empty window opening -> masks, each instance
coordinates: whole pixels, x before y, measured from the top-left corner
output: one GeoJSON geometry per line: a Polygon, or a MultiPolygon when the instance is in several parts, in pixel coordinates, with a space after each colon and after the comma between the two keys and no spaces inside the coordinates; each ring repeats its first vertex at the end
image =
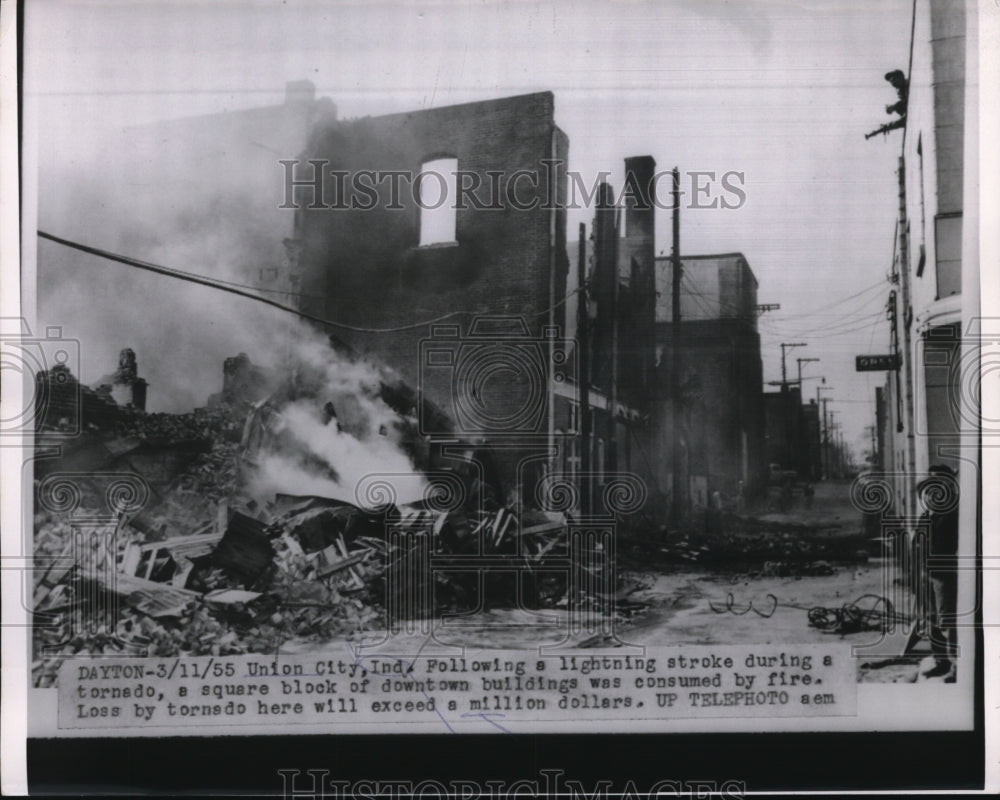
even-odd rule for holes
{"type": "Polygon", "coordinates": [[[456,180],[457,158],[440,158],[424,162],[421,167],[421,173],[418,179],[418,192],[420,211],[419,240],[420,246],[455,243],[456,239],[456,180]]]}

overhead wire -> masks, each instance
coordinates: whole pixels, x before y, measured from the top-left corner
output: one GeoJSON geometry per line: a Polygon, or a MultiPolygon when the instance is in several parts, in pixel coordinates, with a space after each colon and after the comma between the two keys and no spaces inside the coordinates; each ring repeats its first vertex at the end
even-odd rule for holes
{"type": "MultiPolygon", "coordinates": [[[[751,315],[739,313],[742,309],[721,299],[707,297],[697,286],[686,271],[682,276],[693,299],[707,315],[715,316],[708,304],[717,302],[720,312],[735,312],[734,317],[756,322],[761,331],[770,335],[800,338],[806,337],[810,334],[839,335],[844,327],[867,322],[881,315],[881,312],[861,313],[879,295],[873,295],[847,316],[836,315],[837,319],[818,325],[811,326],[807,329],[800,326],[785,327],[784,323],[804,314],[796,314],[765,322],[755,312],[751,315]]],[[[850,301],[884,285],[885,281],[881,280],[853,294],[832,303],[825,308],[829,309],[850,301]]],[[[814,318],[818,316],[834,316],[827,314],[802,312],[814,318]]]]}
{"type": "Polygon", "coordinates": [[[785,324],[785,320],[769,320],[764,323],[764,327],[778,333],[786,333],[790,335],[796,335],[802,332],[813,332],[829,328],[839,327],[844,324],[848,324],[872,318],[873,314],[881,315],[883,311],[872,312],[867,310],[872,302],[880,299],[880,295],[873,295],[850,312],[846,312],[835,319],[807,327],[800,323],[785,324]]]}
{"type": "Polygon", "coordinates": [[[797,338],[809,338],[833,336],[858,330],[867,330],[870,324],[879,322],[884,319],[884,315],[881,311],[877,311],[855,317],[847,318],[838,322],[806,329],[793,330],[770,328],[764,328],[763,331],[773,336],[797,338]]]}
{"type": "Polygon", "coordinates": [[[884,278],[850,295],[831,302],[818,309],[790,314],[783,315],[783,319],[789,319],[801,317],[813,317],[823,312],[861,296],[883,285],[887,282],[884,278]]]}
{"type": "MultiPolygon", "coordinates": [[[[416,323],[388,328],[374,328],[354,326],[322,318],[262,296],[254,294],[237,287],[245,286],[140,260],[64,238],[39,229],[36,234],[41,238],[81,252],[124,265],[215,289],[253,300],[321,325],[360,333],[390,333],[421,328],[454,317],[473,313],[466,311],[455,311],[416,323]]],[[[549,307],[528,316],[540,317],[559,307],[581,290],[577,288],[549,307]]]]}

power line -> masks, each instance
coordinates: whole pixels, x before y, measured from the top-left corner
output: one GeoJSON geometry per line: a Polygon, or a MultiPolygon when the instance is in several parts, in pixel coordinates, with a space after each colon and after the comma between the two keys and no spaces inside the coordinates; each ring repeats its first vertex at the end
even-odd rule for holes
{"type": "Polygon", "coordinates": [[[823,308],[815,310],[782,315],[782,320],[775,320],[776,322],[781,321],[787,321],[795,318],[808,316],[812,317],[817,315],[832,308],[854,299],[885,284],[887,280],[883,279],[853,294],[825,305],[823,308]]]}
{"type": "Polygon", "coordinates": [[[870,310],[873,302],[881,300],[880,295],[873,295],[861,303],[852,311],[843,313],[839,315],[827,315],[837,317],[823,323],[807,327],[801,322],[789,324],[781,320],[774,319],[765,321],[765,326],[794,334],[798,331],[803,331],[807,332],[839,327],[843,325],[870,319],[874,316],[881,316],[884,312],[884,308],[877,311],[870,310]]]}
{"type": "Polygon", "coordinates": [[[865,304],[851,312],[846,312],[834,318],[808,325],[803,322],[790,325],[775,321],[766,321],[763,328],[787,335],[801,335],[836,328],[871,319],[877,316],[884,316],[884,309],[865,304]]]}
{"type": "MultiPolygon", "coordinates": [[[[422,322],[390,328],[366,328],[353,326],[324,319],[264,297],[248,292],[229,283],[139,260],[56,236],[39,229],[36,234],[40,237],[72,249],[118,263],[237,295],[298,316],[321,325],[363,333],[389,333],[421,328],[456,316],[470,314],[465,311],[455,311],[422,322]]],[[[551,306],[531,316],[538,317],[546,314],[562,305],[581,289],[576,289],[551,306]]]]}
{"type": "MultiPolygon", "coordinates": [[[[755,321],[762,332],[777,336],[801,337],[819,333],[838,333],[837,329],[859,323],[865,323],[881,315],[881,312],[861,313],[879,295],[873,295],[847,316],[816,312],[802,312],[762,322],[758,316],[739,313],[743,310],[733,303],[728,303],[719,298],[709,298],[699,289],[687,273],[681,277],[686,283],[692,298],[701,309],[711,317],[715,315],[707,304],[718,302],[719,314],[730,312],[736,318],[748,321],[755,321]],[[803,316],[817,317],[834,316],[839,317],[823,324],[804,329],[800,325],[787,327],[786,323],[803,316]],[[698,298],[706,302],[699,302],[698,298]]],[[[881,280],[849,296],[840,299],[826,306],[826,310],[850,301],[884,285],[885,281],[881,280]]]]}
{"type": "Polygon", "coordinates": [[[808,328],[786,329],[765,327],[763,331],[771,335],[782,336],[790,336],[802,338],[807,338],[811,336],[836,334],[848,329],[854,329],[854,326],[859,325],[865,329],[870,322],[876,322],[885,318],[882,310],[843,319],[842,320],[808,328]]]}

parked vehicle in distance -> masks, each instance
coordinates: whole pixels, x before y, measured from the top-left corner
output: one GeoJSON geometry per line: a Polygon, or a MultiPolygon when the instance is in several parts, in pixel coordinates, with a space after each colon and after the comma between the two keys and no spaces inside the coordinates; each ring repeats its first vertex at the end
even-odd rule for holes
{"type": "Polygon", "coordinates": [[[781,486],[789,483],[795,486],[798,482],[799,477],[797,470],[786,470],[782,469],[780,464],[774,463],[769,464],[769,485],[774,486],[781,486]]]}

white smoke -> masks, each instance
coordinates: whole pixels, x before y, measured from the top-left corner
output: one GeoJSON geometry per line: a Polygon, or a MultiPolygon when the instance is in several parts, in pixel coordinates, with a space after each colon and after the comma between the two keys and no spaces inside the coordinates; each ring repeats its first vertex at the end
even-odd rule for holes
{"type": "MultiPolygon", "coordinates": [[[[104,130],[79,139],[71,152],[58,151],[43,134],[39,174],[38,227],[59,237],[170,268],[250,287],[267,285],[261,274],[288,269],[283,239],[292,235],[294,211],[280,208],[283,172],[277,159],[298,155],[297,142],[274,142],[275,154],[252,146],[257,131],[226,130],[219,142],[157,129],[104,130]]],[[[91,386],[116,366],[120,349],[130,346],[137,355],[139,375],[149,382],[147,411],[181,413],[205,404],[207,397],[221,388],[221,360],[242,351],[251,352],[264,337],[263,326],[282,327],[287,317],[262,304],[172,277],[157,275],[39,239],[37,273],[39,330],[60,325],[63,336],[79,340],[81,364],[70,366],[83,383],[91,386]]],[[[268,291],[265,297],[294,306],[294,298],[268,291]]]]}
{"type": "MultiPolygon", "coordinates": [[[[259,468],[251,488],[255,494],[319,494],[353,501],[356,483],[369,474],[417,475],[400,442],[406,422],[378,396],[387,370],[337,354],[324,336],[290,313],[186,281],[138,270],[41,240],[38,260],[39,322],[62,326],[64,335],[80,340],[81,365],[70,365],[84,384],[92,384],[117,365],[120,348],[131,347],[137,355],[139,374],[149,382],[147,411],[182,413],[202,404],[221,389],[224,359],[245,351],[255,365],[308,379],[308,387],[277,408],[284,450],[259,454],[259,468]],[[327,402],[336,408],[336,422],[323,418],[327,402]]],[[[235,114],[120,131],[104,130],[78,138],[71,154],[60,150],[43,135],[39,198],[39,227],[59,236],[157,264],[251,287],[261,285],[263,273],[289,269],[283,241],[293,235],[294,210],[282,209],[284,172],[277,160],[300,154],[302,127],[269,124],[264,116],[235,114]]],[[[296,298],[271,293],[268,298],[294,307],[296,298]]],[[[287,120],[287,109],[272,109],[274,119],[287,120]]]]}
{"type": "Polygon", "coordinates": [[[382,383],[395,377],[390,371],[367,362],[351,360],[337,354],[321,336],[304,324],[297,324],[294,335],[285,340],[284,347],[291,370],[300,382],[310,382],[308,396],[298,397],[279,408],[275,431],[282,439],[282,447],[260,455],[251,488],[255,495],[266,496],[278,493],[332,497],[356,504],[360,502],[359,486],[374,476],[382,476],[390,485],[424,486],[424,480],[402,448],[402,438],[410,420],[397,414],[379,395],[382,383]],[[327,419],[325,408],[329,402],[336,411],[335,418],[327,419]]]}

